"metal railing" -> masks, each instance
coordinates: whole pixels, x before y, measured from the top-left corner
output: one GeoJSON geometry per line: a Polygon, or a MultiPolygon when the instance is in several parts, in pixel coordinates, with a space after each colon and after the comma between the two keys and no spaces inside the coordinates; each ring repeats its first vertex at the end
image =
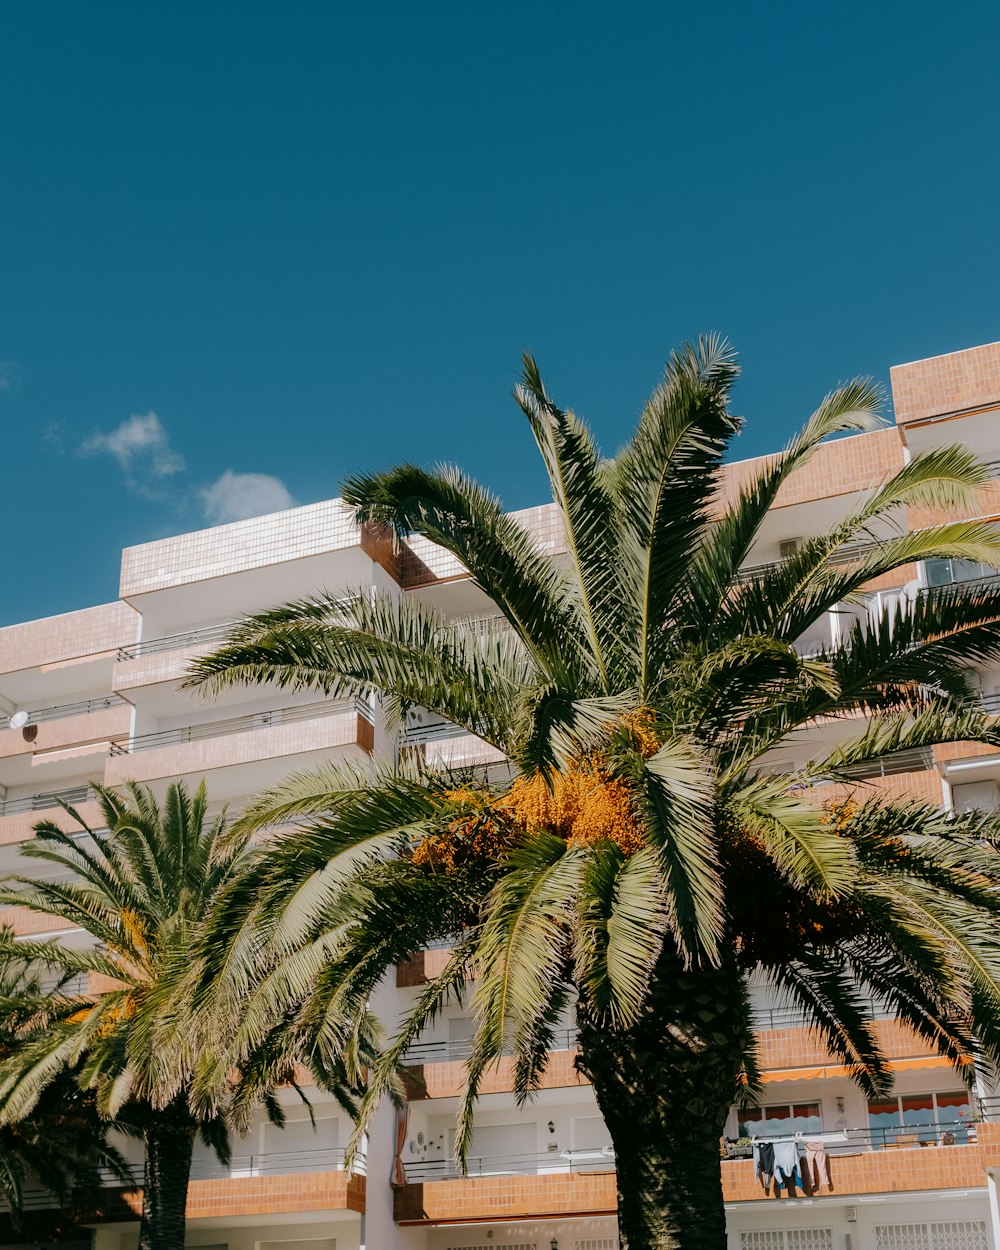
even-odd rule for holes
{"type": "MultiPolygon", "coordinates": [[[[431,1182],[438,1180],[521,1175],[537,1176],[584,1172],[613,1171],[615,1166],[615,1152],[612,1145],[561,1151],[557,1146],[543,1153],[524,1152],[493,1155],[470,1154],[464,1172],[452,1158],[443,1154],[439,1157],[403,1161],[408,1183],[431,1182]]],[[[978,1118],[971,1116],[884,1127],[863,1127],[802,1132],[803,1140],[823,1142],[827,1155],[832,1158],[886,1151],[928,1148],[959,1147],[976,1143],[978,1118]]],[[[751,1139],[730,1139],[724,1141],[723,1160],[753,1159],[751,1139]]],[[[778,1131],[758,1134],[758,1140],[788,1139],[794,1134],[778,1131]]]]}
{"type": "Polygon", "coordinates": [[[230,622],[193,629],[179,633],[141,641],[119,647],[117,653],[117,659],[121,662],[133,660],[142,656],[175,650],[202,643],[221,641],[238,622],[230,622]]]}
{"type": "Polygon", "coordinates": [[[449,740],[461,737],[471,737],[470,731],[463,727],[443,719],[437,719],[423,723],[415,723],[406,725],[401,733],[404,745],[416,745],[429,742],[449,740]]]}
{"type": "MultiPolygon", "coordinates": [[[[831,1158],[892,1150],[915,1149],[944,1146],[958,1146],[975,1144],[977,1140],[977,1125],[988,1117],[973,1111],[969,1116],[950,1118],[942,1116],[936,1121],[928,1120],[900,1125],[851,1127],[834,1130],[780,1129],[780,1121],[774,1123],[774,1131],[764,1131],[764,1126],[770,1127],[767,1122],[754,1127],[756,1141],[788,1140],[795,1135],[806,1141],[820,1141],[831,1158]]],[[[752,1158],[752,1138],[725,1138],[725,1159],[752,1158]]]]}
{"type": "MultiPolygon", "coordinates": [[[[470,1057],[473,1043],[471,1038],[451,1040],[433,1041],[412,1044],[406,1052],[402,1061],[403,1065],[417,1066],[426,1064],[465,1060],[470,1057]]],[[[554,1033],[550,1051],[568,1050],[575,1049],[578,1044],[578,1031],[574,1029],[562,1029],[554,1033]]]]}
{"type": "MultiPolygon", "coordinates": [[[[115,694],[32,710],[28,713],[27,726],[47,721],[67,718],[73,716],[87,714],[112,707],[124,707],[128,705],[115,694]]],[[[0,730],[10,727],[10,716],[3,713],[0,717],[0,730]]]]}
{"type": "MultiPolygon", "coordinates": [[[[788,1028],[807,1027],[813,1025],[813,1019],[799,1007],[794,1006],[786,1007],[752,1007],[751,1016],[753,1027],[759,1031],[764,1031],[788,1028]]],[[[896,1015],[890,1008],[873,997],[868,997],[860,1001],[861,1008],[866,1017],[872,1020],[895,1019],[896,1015]]]]}
{"type": "MultiPolygon", "coordinates": [[[[829,563],[836,565],[848,564],[879,549],[882,543],[872,541],[841,545],[829,558],[829,563]]],[[[741,567],[736,574],[735,580],[740,583],[749,582],[776,569],[789,560],[778,559],[741,567]]],[[[821,534],[812,537],[822,538],[821,534]]]]}
{"type": "Polygon", "coordinates": [[[50,995],[56,993],[63,997],[76,997],[88,994],[89,990],[90,973],[80,973],[68,978],[60,987],[59,978],[50,976],[41,976],[40,981],[40,987],[43,993],[50,995]]]}
{"type": "MultiPolygon", "coordinates": [[[[410,1066],[466,1060],[470,1057],[473,1043],[471,1038],[439,1040],[414,1043],[406,1051],[402,1060],[403,1065],[410,1066]]],[[[813,1019],[798,1006],[784,1007],[761,1007],[751,1009],[752,1028],[760,1032],[789,1028],[811,1027],[813,1019]]],[[[896,1019],[896,1014],[887,1005],[871,996],[860,1001],[861,1008],[867,1019],[874,1020],[896,1019]]],[[[574,1027],[555,1031],[549,1051],[572,1050],[579,1046],[579,1032],[574,1027]]],[[[996,1111],[1000,1118],[1000,1099],[996,1111]]]]}
{"type": "MultiPolygon", "coordinates": [[[[117,653],[117,659],[123,663],[143,656],[176,650],[193,646],[221,641],[235,628],[244,623],[238,620],[208,625],[177,633],[139,641],[119,647],[117,653]]],[[[357,596],[350,596],[337,601],[333,606],[348,607],[357,600],[357,596]]]]}
{"type": "Polygon", "coordinates": [[[74,805],[86,802],[90,797],[91,792],[87,784],[56,791],[43,792],[17,798],[8,798],[0,801],[0,816],[44,810],[60,806],[61,802],[74,805]]]}
{"type": "MultiPolygon", "coordinates": [[[[344,1170],[345,1150],[339,1147],[318,1147],[308,1151],[288,1152],[275,1151],[233,1156],[229,1164],[224,1166],[214,1157],[195,1159],[191,1165],[190,1180],[241,1179],[250,1177],[344,1170]]],[[[38,1185],[24,1187],[23,1202],[25,1210],[51,1209],[61,1205],[58,1199],[48,1191],[38,1185]]],[[[144,1180],[144,1164],[135,1162],[127,1167],[131,1187],[141,1188],[144,1180]]],[[[99,1176],[102,1187],[122,1189],[122,1179],[109,1169],[100,1169],[99,1176]]],[[[366,1171],[366,1158],[360,1153],[355,1156],[351,1174],[364,1175],[366,1171]]],[[[0,1202],[0,1210],[8,1209],[0,1202]]]]}
{"type": "Polygon", "coordinates": [[[956,586],[965,586],[975,589],[984,589],[995,585],[1000,579],[1000,572],[970,578],[952,577],[948,580],[930,585],[921,585],[917,590],[917,594],[924,595],[934,590],[949,589],[956,586]]]}
{"type": "Polygon", "coordinates": [[[888,754],[877,759],[849,766],[839,770],[842,776],[852,780],[860,780],[893,776],[908,773],[925,771],[934,767],[933,751],[929,748],[922,748],[900,751],[888,754]]]}
{"type": "MultiPolygon", "coordinates": [[[[234,1155],[226,1167],[212,1157],[193,1160],[190,1176],[192,1180],[293,1174],[304,1172],[339,1171],[344,1169],[345,1149],[341,1147],[317,1147],[310,1150],[293,1152],[277,1151],[250,1154],[234,1155]]],[[[359,1155],[355,1158],[353,1172],[364,1175],[365,1162],[364,1157],[359,1155]]]]}
{"type": "Polygon", "coordinates": [[[584,1172],[612,1172],[615,1167],[614,1147],[607,1145],[561,1151],[558,1147],[542,1153],[517,1153],[502,1155],[469,1155],[464,1172],[452,1157],[426,1158],[403,1161],[408,1183],[467,1178],[525,1175],[555,1175],[584,1172]]]}
{"type": "Polygon", "coordinates": [[[367,702],[358,698],[327,700],[258,712],[238,717],[173,728],[135,736],[127,742],[111,744],[109,755],[132,754],[146,750],[244,733],[259,729],[284,725],[317,718],[356,712],[368,721],[372,720],[371,708],[367,702]]]}

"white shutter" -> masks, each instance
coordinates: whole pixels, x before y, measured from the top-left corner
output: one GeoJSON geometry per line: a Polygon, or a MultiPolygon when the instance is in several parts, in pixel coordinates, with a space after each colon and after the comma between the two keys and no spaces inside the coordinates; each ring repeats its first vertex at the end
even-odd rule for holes
{"type": "Polygon", "coordinates": [[[807,1228],[786,1230],[759,1230],[740,1233],[742,1250],[833,1250],[833,1234],[831,1228],[807,1228]]]}

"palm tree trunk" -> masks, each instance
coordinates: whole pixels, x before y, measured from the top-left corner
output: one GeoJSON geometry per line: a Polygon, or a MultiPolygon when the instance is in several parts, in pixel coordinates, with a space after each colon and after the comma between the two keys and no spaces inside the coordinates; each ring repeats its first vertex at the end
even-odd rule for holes
{"type": "Polygon", "coordinates": [[[145,1167],[142,1214],[139,1235],[138,1250],[183,1250],[185,1238],[185,1215],[195,1129],[189,1118],[178,1108],[174,1107],[151,1113],[152,1119],[144,1133],[145,1153],[145,1167]]]}
{"type": "Polygon", "coordinates": [[[719,1147],[729,1109],[737,1097],[744,1057],[752,1051],[753,1040],[744,986],[737,968],[685,971],[672,958],[662,960],[645,1013],[635,1024],[623,1029],[609,1028],[607,1022],[580,1016],[581,1068],[589,1077],[616,1151],[620,1250],[726,1250],[726,1236],[719,1147]]]}

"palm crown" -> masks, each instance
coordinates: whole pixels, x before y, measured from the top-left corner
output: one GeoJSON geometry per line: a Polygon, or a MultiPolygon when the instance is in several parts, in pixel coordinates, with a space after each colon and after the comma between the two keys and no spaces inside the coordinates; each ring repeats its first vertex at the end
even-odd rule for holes
{"type": "MultiPolygon", "coordinates": [[[[95,1192],[105,1174],[127,1181],[126,1165],[117,1150],[108,1142],[108,1125],[98,1115],[92,1094],[82,1090],[68,1071],[49,1084],[30,1117],[18,1123],[0,1125],[0,1192],[9,1208],[11,1229],[19,1230],[26,1196],[33,1182],[66,1202],[72,1193],[95,1192]]],[[[50,987],[29,958],[15,954],[0,971],[0,1060],[21,1031],[31,1026],[38,1013],[48,1010],[50,995],[65,988],[58,983],[50,987]]],[[[0,944],[9,948],[13,936],[9,931],[0,931],[0,944]]]]}
{"type": "MultiPolygon", "coordinates": [[[[274,1122],[283,1123],[283,1114],[273,1091],[278,1083],[295,1080],[290,1054],[261,1048],[238,1076],[228,1072],[211,1106],[200,1106],[195,1096],[197,1069],[206,1057],[224,1052],[235,1019],[205,1010],[198,992],[224,954],[206,941],[207,924],[224,890],[238,877],[247,858],[246,836],[227,836],[225,814],[210,819],[204,784],[193,795],[180,783],[169,785],[162,807],[149,788],[130,783],[123,792],[93,786],[106,828],[90,829],[74,809],[66,808],[81,827],[74,835],[50,820],[40,821],[22,853],[59,871],[54,878],[13,877],[0,888],[0,900],[68,921],[93,941],[87,948],[60,940],[27,942],[5,937],[0,952],[9,967],[26,961],[58,977],[56,988],[48,994],[12,994],[8,1006],[17,1021],[0,1067],[0,1116],[5,1124],[29,1122],[54,1082],[72,1075],[83,1089],[95,1092],[99,1114],[117,1129],[144,1140],[146,1160],[140,1245],[161,1249],[183,1244],[185,1196],[195,1134],[227,1161],[230,1126],[242,1128],[260,1103],[274,1122]],[[89,985],[85,992],[72,992],[70,982],[84,973],[89,985]]],[[[318,1072],[350,1104],[348,1083],[342,1068],[318,1072]]]]}
{"type": "Polygon", "coordinates": [[[1000,1056],[1000,948],[995,937],[996,821],[903,802],[831,803],[836,785],[886,755],[949,741],[998,741],[992,719],[968,706],[971,668],[1000,656],[1000,589],[940,587],[892,607],[851,612],[837,642],[804,656],[794,644],[837,605],[864,605],[866,585],[902,566],[937,556],[1000,564],[993,527],[954,520],[908,534],[899,522],[908,506],[967,507],[987,475],[970,454],[954,446],[915,457],[830,529],[775,565],[741,572],[781,487],[827,436],[875,428],[878,391],[858,381],[828,395],[797,438],[730,501],[719,493],[721,462],[740,424],[728,409],[736,365],[726,345],[712,338],[674,354],[626,449],[606,462],[581,421],[553,404],[530,357],[515,393],[544,459],[565,537],[565,558],[548,558],[489,493],[453,469],[431,474],[411,465],[348,482],[343,495],[361,522],[424,536],[455,554],[497,607],[498,618],[468,626],[396,593],[352,600],[323,595],[247,619],[217,652],[195,663],[190,682],[211,689],[249,681],[381,696],[390,719],[417,704],[477,734],[511,761],[506,774],[453,776],[407,761],[369,773],[329,767],[262,796],[241,827],[305,818],[305,829],[275,841],[227,900],[218,925],[240,948],[226,975],[244,993],[260,954],[280,955],[280,974],[260,980],[237,1043],[248,1055],[289,1012],[315,1037],[341,1046],[386,967],[434,939],[453,937],[453,955],[373,1070],[363,1113],[389,1088],[404,1050],[449,996],[472,990],[477,1026],[457,1144],[468,1147],[476,1088],[489,1063],[513,1052],[517,1090],[526,1096],[537,1080],[561,1010],[576,1001],[582,1068],[591,1078],[618,1152],[620,1225],[624,1245],[718,1244],[722,1207],[715,1147],[729,1103],[754,1077],[754,1042],[746,982],[751,972],[788,992],[868,1091],[885,1089],[889,1074],[861,1000],[872,991],[961,1068],[971,1054],[1000,1056]],[[801,755],[802,730],[825,725],[829,745],[813,760],[801,755]]]}

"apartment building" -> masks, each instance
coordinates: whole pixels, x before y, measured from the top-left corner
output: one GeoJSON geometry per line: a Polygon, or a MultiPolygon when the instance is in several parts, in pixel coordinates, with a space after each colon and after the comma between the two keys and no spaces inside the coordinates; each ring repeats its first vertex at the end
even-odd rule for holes
{"type": "MultiPolygon", "coordinates": [[[[211,647],[239,614],[320,590],[361,594],[373,588],[426,598],[455,618],[489,614],[491,604],[452,557],[420,539],[395,554],[333,500],[124,550],[119,601],[0,630],[0,872],[24,869],[17,852],[41,815],[63,820],[58,798],[69,799],[96,821],[87,783],[138,780],[161,790],[173,779],[207,780],[212,802],[237,808],[259,788],[329,757],[368,760],[409,746],[446,765],[503,765],[492,748],[417,710],[399,742],[367,702],[256,690],[232,690],[210,703],[179,689],[189,659],[211,647]]],[[[200,1149],[194,1160],[188,1212],[188,1246],[219,1250],[616,1250],[614,1155],[592,1092],[574,1066],[574,1023],[567,1017],[534,1102],[519,1110],[510,1095],[511,1073],[502,1063],[485,1081],[468,1173],[461,1176],[452,1161],[453,1122],[472,1025],[457,1006],[427,1033],[408,1055],[411,1101],[401,1124],[387,1108],[376,1121],[365,1160],[349,1172],[343,1162],[350,1127],[334,1103],[315,1098],[316,1128],[289,1090],[289,1125],[281,1132],[262,1122],[239,1144],[227,1169],[200,1149]]],[[[1000,1250],[1000,1103],[977,1077],[970,1092],[950,1067],[875,1003],[871,1006],[896,1078],[893,1097],[870,1105],[788,1005],[759,993],[755,999],[766,1094],[758,1110],[731,1113],[722,1168],[731,1250],[1000,1250]],[[824,1141],[830,1170],[815,1194],[774,1197],[755,1184],[747,1138],[800,1132],[824,1141]]],[[[754,564],[778,560],[801,537],[827,532],[867,489],[919,450],[961,440],[995,468],[997,480],[982,492],[980,515],[1000,518],[1000,343],[893,368],[894,426],[830,443],[786,486],[753,555],[754,564]]],[[[855,785],[962,809],[998,805],[1000,753],[960,746],[898,757],[855,785]]],[[[63,1241],[64,1249],[133,1250],[137,1235],[137,1193],[109,1190],[98,1219],[80,1225],[54,1215],[45,1194],[33,1194],[25,1245],[63,1241]]],[[[993,575],[992,571],[941,560],[906,569],[869,587],[872,603],[918,595],[923,586],[993,575]]],[[[390,1022],[446,957],[430,949],[399,969],[375,1005],[390,1022]]],[[[516,514],[543,550],[558,558],[563,538],[551,507],[516,514]]],[[[809,651],[836,638],[855,609],[835,611],[800,645],[809,651]]],[[[1,918],[25,936],[45,933],[45,919],[10,907],[1,918]]],[[[985,707],[1000,711],[1000,672],[979,677],[985,707]]],[[[723,487],[732,490],[755,470],[755,461],[728,466],[723,487]]],[[[937,518],[915,510],[899,522],[914,529],[937,518]]]]}

